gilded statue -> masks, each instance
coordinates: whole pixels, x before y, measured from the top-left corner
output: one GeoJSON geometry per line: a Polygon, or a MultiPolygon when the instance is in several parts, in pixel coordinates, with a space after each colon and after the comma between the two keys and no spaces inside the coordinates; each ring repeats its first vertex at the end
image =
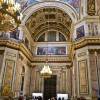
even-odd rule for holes
{"type": "Polygon", "coordinates": [[[95,0],[87,0],[87,13],[92,16],[93,15],[95,15],[95,0]]]}

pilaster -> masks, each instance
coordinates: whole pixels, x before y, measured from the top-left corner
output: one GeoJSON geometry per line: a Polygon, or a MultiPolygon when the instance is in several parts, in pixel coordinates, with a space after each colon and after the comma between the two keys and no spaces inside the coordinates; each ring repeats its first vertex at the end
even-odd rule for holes
{"type": "Polygon", "coordinates": [[[91,88],[90,84],[91,80],[90,82],[90,73],[89,69],[88,54],[88,48],[86,47],[82,47],[84,48],[81,48],[77,50],[76,51],[76,67],[75,71],[76,69],[75,73],[77,73],[76,76],[76,81],[75,79],[76,83],[76,89],[78,89],[74,91],[76,91],[76,96],[79,97],[85,97],[87,99],[91,100],[91,90],[90,86],[91,88]]]}
{"type": "Polygon", "coordinates": [[[15,77],[15,73],[16,65],[17,55],[18,51],[16,50],[11,49],[6,47],[4,50],[4,55],[2,67],[1,76],[1,91],[3,92],[0,94],[5,96],[9,95],[9,93],[13,92],[13,88],[14,84],[13,84],[15,77]],[[5,92],[6,90],[7,88],[7,93],[5,92]]]}

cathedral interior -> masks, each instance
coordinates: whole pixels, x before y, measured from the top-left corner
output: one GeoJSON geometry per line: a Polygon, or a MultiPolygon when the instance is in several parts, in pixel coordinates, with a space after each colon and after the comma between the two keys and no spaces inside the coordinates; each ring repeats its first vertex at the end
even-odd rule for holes
{"type": "MultiPolygon", "coordinates": [[[[21,95],[26,96],[36,96],[35,94],[42,96],[44,98],[41,100],[57,100],[55,99],[50,99],[53,97],[57,97],[58,100],[58,96],[60,96],[66,100],[70,97],[70,100],[100,100],[100,0],[0,0],[0,98],[8,97],[11,96],[15,98],[21,95]],[[19,14],[16,10],[17,15],[21,14],[20,15],[21,20],[19,20],[14,11],[16,7],[11,4],[13,2],[20,5],[19,14]],[[83,99],[77,99],[79,98],[85,98],[83,99]]],[[[0,99],[1,100],[5,99],[0,99]]]]}

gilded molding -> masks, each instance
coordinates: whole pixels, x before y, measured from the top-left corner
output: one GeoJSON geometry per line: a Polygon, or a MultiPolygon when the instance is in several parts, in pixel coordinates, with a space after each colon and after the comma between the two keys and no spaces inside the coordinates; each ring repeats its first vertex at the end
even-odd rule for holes
{"type": "MultiPolygon", "coordinates": [[[[69,56],[48,56],[48,62],[56,62],[54,63],[59,62],[57,63],[61,62],[66,63],[67,62],[71,62],[71,60],[69,56]]],[[[39,56],[34,56],[33,58],[33,62],[45,62],[46,58],[46,56],[41,56],[43,57],[39,56]]]]}
{"type": "Polygon", "coordinates": [[[35,12],[28,18],[26,22],[26,26],[29,32],[32,33],[32,37],[34,38],[38,35],[36,34],[42,33],[46,30],[48,29],[48,25],[49,27],[49,29],[54,29],[54,30],[58,29],[58,30],[66,35],[69,35],[70,33],[70,32],[72,21],[69,15],[65,13],[61,10],[57,8],[53,7],[51,8],[43,8],[35,12]],[[48,21],[49,18],[49,23],[48,21]]]}
{"type": "Polygon", "coordinates": [[[14,48],[12,49],[20,50],[31,62],[32,58],[32,55],[30,51],[26,48],[24,44],[20,42],[16,42],[11,40],[0,40],[0,46],[14,48]]]}
{"type": "MultiPolygon", "coordinates": [[[[45,57],[43,58],[44,57],[40,57],[36,56],[38,57],[33,57],[31,53],[22,42],[18,42],[10,40],[0,40],[0,46],[13,48],[14,49],[19,50],[31,61],[41,61],[39,62],[44,61],[45,61],[45,57]]],[[[100,38],[98,37],[83,37],[85,38],[81,38],[81,39],[74,42],[74,46],[73,44],[75,50],[83,47],[89,45],[93,45],[91,46],[96,45],[100,45],[100,38]]],[[[67,57],[61,57],[63,58],[59,57],[61,58],[57,57],[52,57],[52,60],[50,56],[48,60],[51,61],[56,61],[54,62],[59,61],[71,61],[70,57],[69,56],[67,57]]]]}
{"type": "Polygon", "coordinates": [[[24,53],[26,57],[31,61],[32,59],[32,54],[31,53],[22,42],[21,44],[20,42],[19,46],[19,50],[23,52],[23,55],[24,53]]]}
{"type": "Polygon", "coordinates": [[[74,42],[74,48],[75,50],[83,47],[87,45],[93,45],[91,46],[96,45],[100,45],[100,37],[86,37],[82,38],[74,42]]]}
{"type": "MultiPolygon", "coordinates": [[[[40,57],[42,56],[35,56],[33,57],[31,53],[22,42],[17,42],[10,40],[0,40],[0,46],[13,48],[14,49],[21,51],[29,60],[29,61],[34,62],[45,62],[46,58],[45,56],[40,57]]],[[[48,61],[51,62],[61,62],[66,63],[67,62],[71,62],[71,60],[70,55],[66,56],[61,56],[63,57],[57,56],[51,56],[53,57],[49,56],[48,57],[48,61]]]]}

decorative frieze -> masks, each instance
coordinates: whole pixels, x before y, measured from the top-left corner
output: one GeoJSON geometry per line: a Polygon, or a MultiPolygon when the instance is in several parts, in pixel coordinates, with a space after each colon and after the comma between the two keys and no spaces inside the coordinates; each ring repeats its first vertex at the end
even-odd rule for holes
{"type": "MultiPolygon", "coordinates": [[[[0,40],[0,46],[2,46],[9,47],[14,49],[19,50],[22,52],[23,52],[23,55],[24,53],[26,57],[31,61],[32,60],[32,56],[31,52],[27,49],[23,43],[17,42],[10,40],[0,40]]],[[[9,54],[9,53],[8,52],[8,54],[9,54]]]]}
{"type": "Polygon", "coordinates": [[[89,36],[98,36],[99,34],[99,29],[98,31],[99,27],[98,29],[98,23],[91,22],[89,23],[88,24],[88,30],[89,36]]]}
{"type": "MultiPolygon", "coordinates": [[[[70,62],[71,60],[69,56],[48,56],[48,62],[70,62]]],[[[39,61],[37,62],[45,62],[47,58],[46,56],[34,56],[33,61],[35,62],[39,61]]]]}
{"type": "Polygon", "coordinates": [[[83,53],[79,53],[78,56],[79,57],[85,56],[86,54],[86,52],[81,52],[83,53]]]}
{"type": "Polygon", "coordinates": [[[97,36],[93,37],[89,36],[91,37],[85,37],[78,40],[74,42],[74,49],[78,49],[88,45],[93,45],[91,46],[96,45],[100,45],[100,38],[97,36]]]}
{"type": "Polygon", "coordinates": [[[7,53],[6,51],[6,54],[7,56],[16,57],[17,55],[8,51],[7,53]]]}

